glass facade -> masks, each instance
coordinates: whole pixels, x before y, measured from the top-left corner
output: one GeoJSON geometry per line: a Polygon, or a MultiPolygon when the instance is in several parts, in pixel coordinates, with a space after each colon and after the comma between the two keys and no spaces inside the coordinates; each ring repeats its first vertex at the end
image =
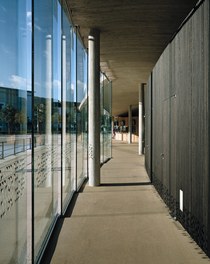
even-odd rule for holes
{"type": "MultiPolygon", "coordinates": [[[[88,175],[87,153],[88,137],[88,120],[87,53],[77,33],[77,29],[71,23],[65,1],[51,0],[20,0],[16,1],[8,0],[1,0],[0,5],[0,56],[2,62],[0,66],[0,235],[0,263],[38,263],[42,252],[58,218],[65,213],[74,192],[78,190],[88,175]]],[[[102,147],[101,162],[105,161],[111,157],[111,84],[103,74],[102,76],[101,89],[101,141],[102,147]]]]}

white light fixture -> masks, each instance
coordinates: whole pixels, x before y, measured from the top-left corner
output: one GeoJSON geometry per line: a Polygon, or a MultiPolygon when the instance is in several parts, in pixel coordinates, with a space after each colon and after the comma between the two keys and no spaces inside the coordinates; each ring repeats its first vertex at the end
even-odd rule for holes
{"type": "Polygon", "coordinates": [[[180,188],[179,196],[180,204],[180,209],[183,213],[183,192],[180,188]]]}

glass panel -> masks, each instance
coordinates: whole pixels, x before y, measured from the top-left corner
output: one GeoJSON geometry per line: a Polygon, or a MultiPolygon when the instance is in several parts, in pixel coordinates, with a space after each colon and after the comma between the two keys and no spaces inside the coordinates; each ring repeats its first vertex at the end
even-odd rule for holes
{"type": "Polygon", "coordinates": [[[62,205],[63,203],[62,211],[64,212],[69,202],[73,192],[75,189],[75,174],[74,170],[75,164],[75,157],[74,152],[76,141],[75,133],[76,131],[76,118],[74,102],[74,98],[76,98],[75,75],[75,36],[72,25],[70,23],[67,16],[68,12],[65,5],[62,14],[62,73],[62,205]]]}
{"type": "Polygon", "coordinates": [[[85,177],[87,177],[87,121],[87,55],[85,50],[82,44],[78,39],[77,44],[77,187],[78,189],[81,185],[85,177]]]}
{"type": "Polygon", "coordinates": [[[53,60],[53,67],[52,100],[52,121],[51,119],[52,125],[52,162],[51,160],[52,172],[53,200],[53,207],[54,215],[61,213],[61,202],[60,198],[61,182],[61,127],[59,127],[59,120],[61,120],[61,8],[60,3],[56,0],[54,0],[53,3],[53,60]]]}
{"type": "Polygon", "coordinates": [[[104,98],[103,103],[104,101],[104,113],[103,117],[104,123],[104,130],[103,128],[104,136],[104,161],[111,158],[112,153],[111,152],[112,133],[112,83],[106,79],[105,79],[104,83],[104,87],[103,92],[104,98]]]}
{"type": "Polygon", "coordinates": [[[36,0],[34,3],[34,86],[34,118],[36,126],[35,128],[34,143],[35,147],[34,152],[34,212],[34,246],[35,260],[39,255],[45,239],[58,213],[58,189],[59,185],[58,180],[59,174],[58,169],[60,162],[58,158],[60,151],[58,145],[58,121],[59,105],[58,103],[59,97],[58,93],[60,85],[60,80],[61,76],[59,75],[61,47],[60,46],[60,6],[56,0],[36,0]]]}
{"type": "Polygon", "coordinates": [[[101,133],[100,137],[101,147],[101,163],[103,163],[110,159],[112,154],[111,150],[112,136],[112,112],[111,114],[112,106],[112,83],[107,79],[105,75],[101,74],[101,83],[100,90],[101,96],[100,94],[101,106],[101,133]]]}
{"type": "Polygon", "coordinates": [[[0,3],[0,54],[1,61],[0,68],[0,235],[0,263],[25,263],[25,260],[30,257],[31,252],[30,243],[27,244],[27,233],[29,234],[28,241],[30,242],[31,227],[30,222],[31,202],[30,195],[31,191],[30,187],[31,179],[31,135],[26,133],[31,131],[31,27],[31,6],[30,1],[23,0],[15,1],[2,0],[0,3]],[[27,214],[29,217],[27,222],[27,214]]]}
{"type": "Polygon", "coordinates": [[[76,132],[77,134],[77,111],[76,100],[77,95],[76,82],[76,44],[77,46],[76,34],[73,29],[73,26],[72,29],[72,39],[71,60],[71,73],[70,71],[71,77],[71,94],[69,94],[69,96],[68,100],[70,103],[70,112],[69,119],[71,138],[71,162],[72,174],[71,172],[72,178],[72,189],[76,191],[76,169],[77,165],[76,163],[77,159],[76,155],[77,143],[76,132]]]}
{"type": "Polygon", "coordinates": [[[101,122],[100,139],[100,161],[102,165],[104,161],[104,131],[103,133],[104,125],[104,120],[103,115],[104,103],[103,98],[104,98],[103,94],[104,86],[104,78],[105,78],[104,74],[101,73],[100,76],[100,108],[101,122]]]}

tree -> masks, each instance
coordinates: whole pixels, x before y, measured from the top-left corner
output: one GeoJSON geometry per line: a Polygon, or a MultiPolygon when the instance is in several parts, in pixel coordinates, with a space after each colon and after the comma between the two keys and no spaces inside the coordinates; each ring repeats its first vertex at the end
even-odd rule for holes
{"type": "Polygon", "coordinates": [[[6,105],[6,106],[2,108],[2,118],[4,122],[8,124],[8,134],[12,134],[14,132],[15,122],[15,115],[17,114],[17,110],[12,106],[10,105],[6,105]]]}
{"type": "Polygon", "coordinates": [[[35,110],[34,115],[36,120],[37,132],[37,133],[41,133],[44,132],[43,128],[43,124],[44,124],[46,119],[45,115],[46,111],[45,106],[43,103],[40,103],[36,104],[34,108],[35,110]]]}
{"type": "Polygon", "coordinates": [[[26,119],[27,121],[26,114],[26,113],[22,111],[21,112],[17,112],[15,115],[15,123],[19,125],[20,127],[19,126],[19,131],[22,133],[26,133],[26,131],[23,131],[24,124],[26,124],[26,119]]]}

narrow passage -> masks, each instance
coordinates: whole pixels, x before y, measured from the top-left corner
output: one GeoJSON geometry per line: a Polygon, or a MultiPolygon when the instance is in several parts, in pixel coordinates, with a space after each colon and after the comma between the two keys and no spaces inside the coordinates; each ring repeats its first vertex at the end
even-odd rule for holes
{"type": "Polygon", "coordinates": [[[102,167],[102,185],[99,187],[89,187],[87,184],[84,189],[79,193],[74,207],[72,213],[64,219],[61,231],[57,241],[55,250],[50,263],[57,264],[156,264],[205,264],[210,263],[210,261],[179,223],[171,217],[167,208],[150,182],[144,167],[144,157],[138,155],[138,147],[135,143],[130,145],[123,143],[113,142],[113,158],[102,167]]]}

